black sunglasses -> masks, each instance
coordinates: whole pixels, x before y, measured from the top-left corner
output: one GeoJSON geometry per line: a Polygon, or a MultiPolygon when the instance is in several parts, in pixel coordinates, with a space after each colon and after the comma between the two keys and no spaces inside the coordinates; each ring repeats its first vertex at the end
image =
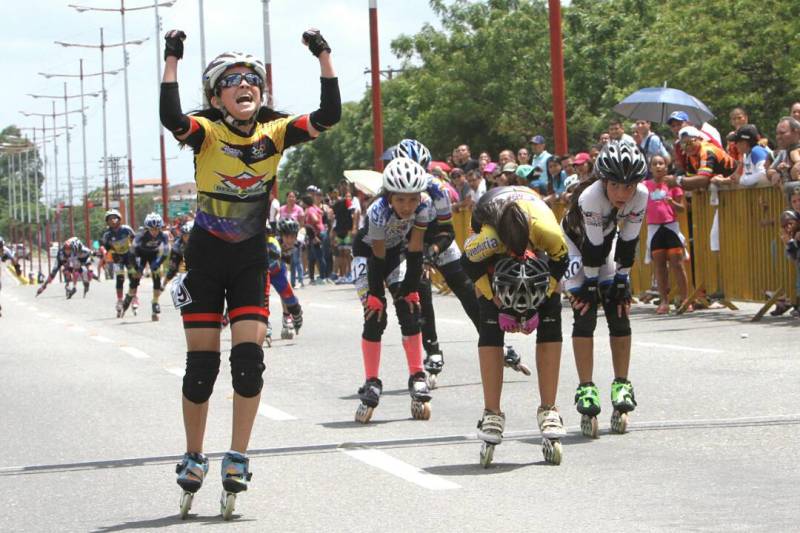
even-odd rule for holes
{"type": "Polygon", "coordinates": [[[263,82],[262,78],[257,74],[250,72],[246,73],[234,73],[224,76],[219,80],[218,85],[221,88],[225,88],[237,86],[241,84],[243,78],[249,85],[261,87],[263,82]]]}

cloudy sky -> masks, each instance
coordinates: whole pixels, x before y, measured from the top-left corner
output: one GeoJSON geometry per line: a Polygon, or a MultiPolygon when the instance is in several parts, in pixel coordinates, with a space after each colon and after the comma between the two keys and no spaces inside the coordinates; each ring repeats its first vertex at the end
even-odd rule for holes
{"type": "MultiPolygon", "coordinates": [[[[78,78],[46,79],[38,73],[78,74],[80,57],[84,59],[84,73],[100,72],[100,52],[95,49],[65,48],[54,44],[54,40],[98,45],[102,26],[106,44],[121,43],[121,22],[119,13],[93,12],[80,13],[67,6],[70,2],[91,7],[118,8],[121,0],[29,0],[24,3],[2,1],[0,43],[6,82],[0,85],[0,129],[12,124],[22,127],[41,127],[41,117],[25,117],[18,111],[51,112],[51,101],[31,98],[25,94],[63,95],[63,81],[67,81],[68,94],[79,94],[78,78]]],[[[344,101],[358,100],[363,94],[369,77],[362,72],[370,65],[368,0],[270,0],[270,18],[275,106],[295,114],[315,110],[319,102],[318,62],[299,41],[303,31],[309,27],[319,27],[333,49],[333,57],[344,101]]],[[[128,47],[130,59],[129,75],[134,178],[160,178],[158,131],[158,83],[156,67],[155,17],[153,9],[126,13],[127,40],[150,38],[142,45],[128,47]]],[[[250,51],[263,56],[262,0],[204,0],[206,60],[226,50],[250,51]]],[[[172,8],[159,8],[163,31],[174,28],[184,29],[188,36],[185,56],[178,70],[184,111],[199,107],[201,66],[198,0],[178,0],[172,8]]],[[[390,42],[396,35],[416,33],[424,23],[438,24],[426,0],[378,0],[381,68],[400,65],[390,51],[390,42]]],[[[108,154],[126,155],[123,75],[105,77],[108,94],[108,154]]],[[[87,98],[87,157],[90,188],[102,183],[102,112],[99,98],[87,98]]],[[[178,150],[167,133],[168,174],[171,184],[194,179],[191,152],[178,150]]],[[[75,199],[79,196],[83,165],[79,115],[70,115],[72,124],[71,163],[75,199]]],[[[67,167],[64,136],[59,137],[59,180],[63,192],[67,167]]],[[[122,67],[122,48],[106,49],[106,70],[122,67]]],[[[85,79],[85,92],[100,90],[100,77],[85,79]]],[[[152,0],[125,0],[126,9],[152,4],[152,0]]],[[[52,175],[52,145],[48,148],[49,171],[52,175]]],[[[79,108],[78,99],[69,100],[70,110],[79,108]]],[[[63,100],[57,101],[57,112],[64,112],[63,100]]],[[[158,37],[158,53],[162,55],[162,37],[158,37]]],[[[59,127],[65,118],[57,117],[59,127]]]]}

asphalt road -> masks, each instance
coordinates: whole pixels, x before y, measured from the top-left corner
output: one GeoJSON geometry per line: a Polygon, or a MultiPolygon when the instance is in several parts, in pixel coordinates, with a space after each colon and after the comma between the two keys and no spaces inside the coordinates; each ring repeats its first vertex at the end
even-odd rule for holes
{"type": "MultiPolygon", "coordinates": [[[[87,298],[66,299],[57,284],[35,300],[33,288],[18,286],[5,271],[0,299],[0,531],[240,530],[245,531],[787,531],[798,530],[800,429],[797,385],[800,381],[797,319],[766,317],[759,325],[748,322],[757,307],[743,303],[741,311],[702,311],[680,317],[656,317],[652,304],[634,307],[634,351],[631,374],[639,404],[627,435],[609,434],[611,366],[604,320],[599,321],[594,375],[604,401],[599,440],[582,438],[572,400],[577,380],[569,342],[564,345],[558,402],[569,431],[560,467],[544,463],[535,419],[536,379],[507,370],[503,406],[507,415],[506,436],[489,470],[478,465],[480,442],[475,439],[475,424],[482,411],[475,332],[454,297],[436,297],[439,332],[446,359],[430,422],[411,420],[399,330],[392,317],[386,333],[381,371],[386,392],[371,424],[365,426],[352,422],[363,374],[360,350],[360,311],[352,286],[307,287],[298,292],[305,310],[305,327],[295,341],[276,341],[269,351],[264,393],[251,444],[251,488],[238,499],[235,523],[224,523],[219,516],[219,459],[229,446],[232,391],[227,367],[228,329],[224,332],[223,365],[211,402],[205,449],[212,457],[211,471],[187,521],[178,519],[179,492],[173,468],[185,449],[179,398],[186,349],[178,314],[165,295],[161,322],[150,322],[149,312],[116,320],[112,282],[94,284],[87,298]]],[[[532,367],[533,339],[516,335],[510,339],[532,367]]],[[[142,281],[142,311],[149,311],[150,280],[142,281]]],[[[564,329],[568,340],[572,319],[565,308],[564,329]]]]}

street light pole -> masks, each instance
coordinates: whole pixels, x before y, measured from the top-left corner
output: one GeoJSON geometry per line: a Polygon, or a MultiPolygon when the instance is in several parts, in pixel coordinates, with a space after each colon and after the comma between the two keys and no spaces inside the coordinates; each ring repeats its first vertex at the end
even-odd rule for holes
{"type": "Polygon", "coordinates": [[[89,224],[89,208],[88,185],[88,171],[86,147],[86,119],[84,110],[84,90],[83,59],[80,59],[80,89],[81,107],[82,111],[81,115],[82,121],[81,121],[83,168],[83,179],[84,209],[85,239],[85,243],[91,243],[91,238],[89,224]]]}
{"type": "Polygon", "coordinates": [[[266,75],[267,105],[271,107],[273,106],[273,99],[274,93],[272,75],[271,52],[271,37],[270,28],[269,5],[270,0],[262,0],[263,21],[264,43],[264,60],[266,75]]]}
{"type": "Polygon", "coordinates": [[[131,139],[129,95],[128,66],[128,60],[125,15],[126,11],[134,11],[153,8],[160,6],[169,7],[173,5],[176,0],[170,0],[152,5],[150,5],[126,9],[124,0],[120,0],[120,8],[96,8],[71,4],[68,5],[80,12],[89,11],[116,12],[120,13],[121,17],[122,35],[122,44],[124,60],[124,67],[123,71],[124,79],[125,106],[126,124],[126,141],[128,165],[129,197],[129,215],[128,224],[135,228],[134,190],[133,181],[133,169],[131,139]]]}
{"type": "MultiPolygon", "coordinates": [[[[165,224],[168,224],[168,187],[167,174],[164,129],[159,119],[159,144],[160,152],[161,174],[162,204],[162,216],[165,224]]],[[[160,35],[161,25],[158,11],[159,3],[156,1],[153,6],[154,7],[156,36],[155,41],[157,74],[156,78],[157,82],[157,98],[160,93],[161,64],[160,35]]]]}

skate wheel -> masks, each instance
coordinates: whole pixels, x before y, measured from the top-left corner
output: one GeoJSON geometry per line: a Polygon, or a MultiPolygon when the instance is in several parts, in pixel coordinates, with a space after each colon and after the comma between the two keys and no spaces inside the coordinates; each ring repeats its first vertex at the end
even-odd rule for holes
{"type": "Polygon", "coordinates": [[[530,376],[531,372],[530,368],[526,365],[522,363],[518,363],[518,370],[526,376],[530,376]]]}
{"type": "Polygon", "coordinates": [[[370,407],[362,403],[358,408],[355,415],[355,421],[360,423],[365,424],[369,422],[372,416],[374,409],[373,407],[370,407]]]}
{"type": "Polygon", "coordinates": [[[542,452],[545,460],[549,463],[555,465],[560,465],[562,458],[562,447],[559,440],[542,439],[542,452]]]}
{"type": "Polygon", "coordinates": [[[491,464],[493,460],[493,456],[495,445],[490,443],[484,442],[481,449],[480,454],[480,463],[484,468],[488,468],[491,464]]]}
{"type": "Polygon", "coordinates": [[[429,389],[436,389],[437,387],[437,380],[438,382],[437,374],[429,374],[428,377],[428,381],[427,379],[429,389]]]}
{"type": "Polygon", "coordinates": [[[181,496],[180,503],[180,515],[181,519],[186,519],[188,515],[192,505],[193,499],[194,494],[188,491],[184,491],[181,496]]]}
{"type": "Polygon", "coordinates": [[[231,520],[234,511],[235,505],[236,494],[231,492],[223,491],[222,494],[220,504],[220,510],[223,520],[231,520]]]}
{"type": "Polygon", "coordinates": [[[431,415],[431,408],[429,403],[427,402],[412,401],[411,408],[412,417],[417,420],[429,420],[431,415]]]}
{"type": "Polygon", "coordinates": [[[594,439],[597,439],[599,435],[599,426],[597,418],[598,417],[586,415],[582,415],[581,420],[581,431],[583,436],[594,439]]]}
{"type": "Polygon", "coordinates": [[[626,433],[628,422],[628,414],[615,411],[611,418],[611,430],[618,434],[622,434],[626,433]]]}

